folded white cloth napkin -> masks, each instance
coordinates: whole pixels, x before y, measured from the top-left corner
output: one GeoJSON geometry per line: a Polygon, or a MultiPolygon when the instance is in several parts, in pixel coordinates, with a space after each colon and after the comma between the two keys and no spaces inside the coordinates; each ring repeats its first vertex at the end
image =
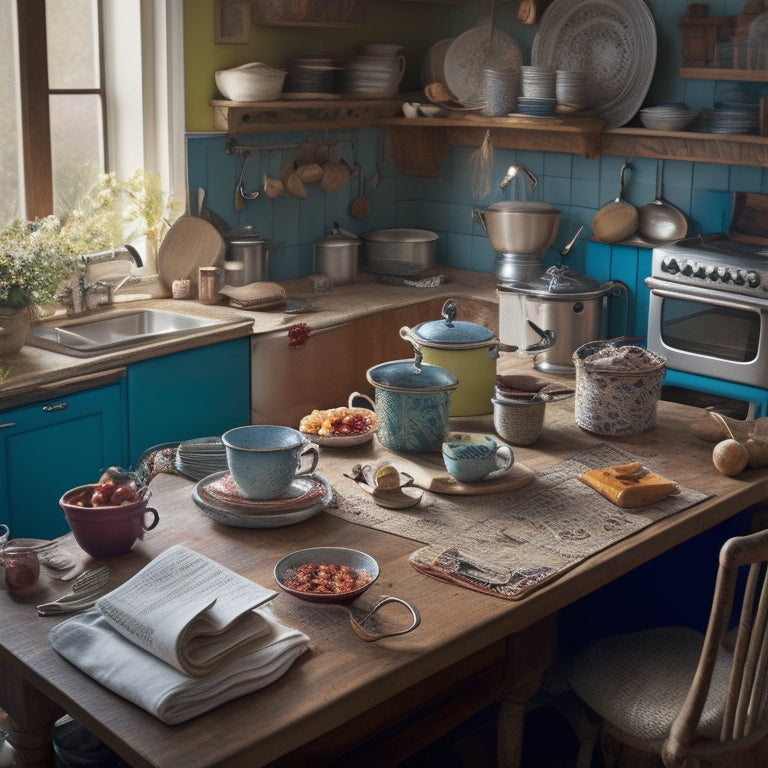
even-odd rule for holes
{"type": "Polygon", "coordinates": [[[256,611],[268,620],[270,628],[256,649],[234,659],[216,671],[204,677],[193,677],[183,673],[140,648],[112,629],[98,609],[92,609],[69,619],[50,629],[49,639],[55,650],[85,673],[116,693],[131,701],[168,724],[184,722],[212,709],[223,703],[267,686],[285,673],[298,656],[306,650],[310,639],[300,631],[286,627],[275,619],[271,606],[264,606],[256,611]]]}

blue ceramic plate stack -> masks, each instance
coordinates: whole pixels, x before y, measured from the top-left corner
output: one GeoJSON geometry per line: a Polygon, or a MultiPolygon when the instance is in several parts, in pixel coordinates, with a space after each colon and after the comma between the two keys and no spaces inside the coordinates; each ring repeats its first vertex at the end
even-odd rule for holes
{"type": "Polygon", "coordinates": [[[557,99],[544,98],[518,97],[518,113],[523,115],[538,116],[549,116],[554,115],[557,103],[557,99]]]}

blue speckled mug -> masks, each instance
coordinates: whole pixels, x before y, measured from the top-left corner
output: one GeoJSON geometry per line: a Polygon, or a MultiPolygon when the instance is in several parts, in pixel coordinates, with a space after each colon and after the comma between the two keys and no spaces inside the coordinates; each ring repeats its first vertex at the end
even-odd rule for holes
{"type": "Polygon", "coordinates": [[[508,446],[501,446],[489,435],[452,432],[447,435],[442,447],[443,458],[447,470],[458,482],[473,482],[481,480],[496,471],[505,471],[511,468],[514,462],[514,454],[508,446]]]}
{"type": "Polygon", "coordinates": [[[231,429],[221,437],[225,446],[228,468],[240,493],[244,498],[261,500],[277,498],[286,492],[297,475],[314,473],[318,462],[319,449],[298,431],[289,427],[272,425],[250,425],[231,429]]]}

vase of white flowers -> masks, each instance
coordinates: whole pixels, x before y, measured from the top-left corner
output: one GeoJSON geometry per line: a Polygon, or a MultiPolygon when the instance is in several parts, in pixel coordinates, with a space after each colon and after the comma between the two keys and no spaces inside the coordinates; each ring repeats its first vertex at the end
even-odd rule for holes
{"type": "Polygon", "coordinates": [[[148,274],[155,273],[157,248],[172,220],[180,214],[182,206],[178,200],[164,194],[159,174],[140,169],[128,180],[119,180],[113,173],[100,176],[95,185],[63,222],[53,215],[30,222],[14,219],[0,229],[0,357],[15,353],[24,345],[30,322],[43,313],[42,308],[54,304],[64,282],[84,268],[86,255],[116,250],[138,237],[146,238],[149,265],[145,264],[148,274]]]}
{"type": "Polygon", "coordinates": [[[33,307],[49,304],[55,300],[60,284],[78,269],[79,259],[61,235],[61,225],[57,217],[52,216],[30,223],[15,219],[8,223],[0,232],[0,356],[12,354],[24,345],[33,307]]]}

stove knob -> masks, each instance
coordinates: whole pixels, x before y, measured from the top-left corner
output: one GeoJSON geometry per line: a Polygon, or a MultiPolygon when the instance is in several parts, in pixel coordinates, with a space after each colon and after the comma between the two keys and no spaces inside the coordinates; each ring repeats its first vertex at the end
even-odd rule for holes
{"type": "Polygon", "coordinates": [[[732,277],[730,269],[731,268],[725,267],[723,268],[719,268],[718,271],[720,279],[723,283],[727,283],[731,281],[732,277]]]}
{"type": "Polygon", "coordinates": [[[705,274],[706,278],[712,281],[717,281],[719,278],[719,272],[717,267],[712,265],[708,265],[705,269],[705,274]]]}
{"type": "Polygon", "coordinates": [[[661,263],[661,270],[670,274],[677,274],[680,270],[679,264],[675,258],[670,258],[668,259],[663,259],[661,263]]]}
{"type": "Polygon", "coordinates": [[[734,285],[740,286],[745,285],[746,281],[745,275],[742,270],[738,269],[732,273],[732,281],[734,285]]]}
{"type": "Polygon", "coordinates": [[[687,259],[681,271],[681,274],[689,277],[693,275],[694,271],[694,263],[687,259]]]}
{"type": "Polygon", "coordinates": [[[707,276],[706,271],[705,265],[698,262],[696,262],[694,271],[693,272],[693,277],[703,279],[707,276]]]}
{"type": "Polygon", "coordinates": [[[759,286],[761,281],[760,275],[758,271],[752,270],[746,270],[746,284],[751,288],[755,288],[759,286]]]}

